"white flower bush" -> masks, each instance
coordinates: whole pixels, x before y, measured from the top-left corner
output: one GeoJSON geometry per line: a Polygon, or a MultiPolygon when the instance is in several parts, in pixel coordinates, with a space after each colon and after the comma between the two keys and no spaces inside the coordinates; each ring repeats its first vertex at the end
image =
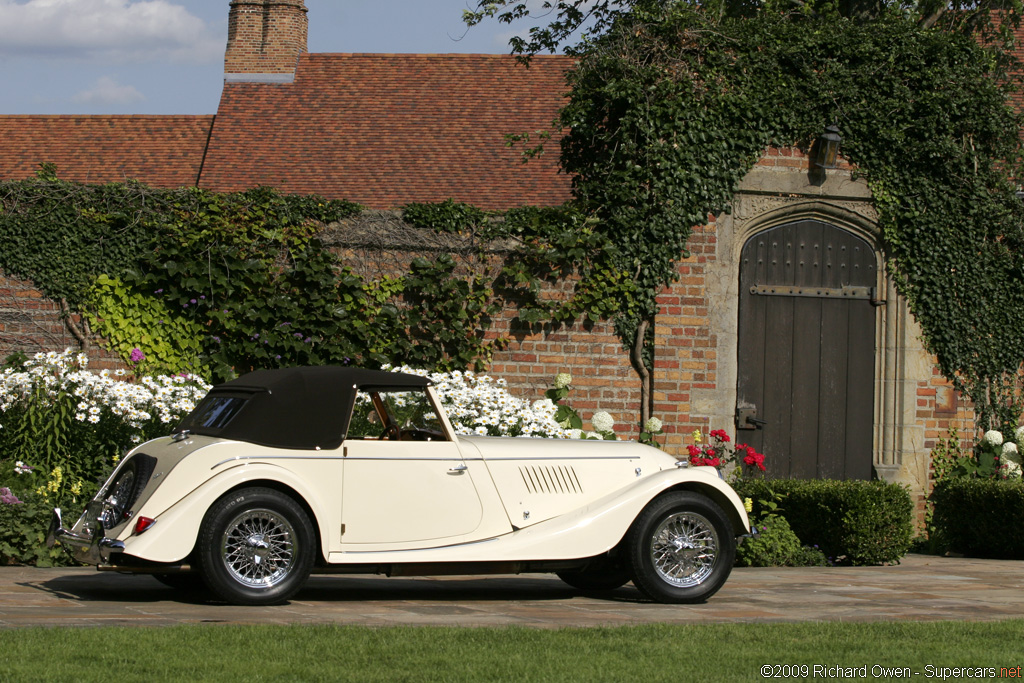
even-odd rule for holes
{"type": "Polygon", "coordinates": [[[89,372],[87,356],[66,351],[39,353],[16,368],[6,368],[0,375],[0,460],[17,458],[12,472],[35,482],[34,491],[48,500],[67,495],[78,497],[86,483],[102,479],[125,450],[145,440],[165,434],[205,396],[212,386],[195,376],[143,377],[130,383],[124,371],[89,372]]]}
{"type": "Polygon", "coordinates": [[[18,370],[7,368],[0,376],[0,412],[7,413],[10,409],[34,398],[50,404],[64,394],[77,398],[75,418],[79,422],[97,424],[108,415],[115,416],[132,428],[141,431],[154,420],[169,427],[190,412],[213,386],[192,375],[143,377],[136,383],[124,382],[125,370],[92,372],[87,370],[88,358],[83,354],[74,355],[69,349],[62,352],[37,353],[18,370]]]}
{"type": "Polygon", "coordinates": [[[570,430],[562,428],[555,419],[557,408],[550,399],[541,399],[531,403],[510,395],[505,379],[494,379],[489,376],[455,370],[450,372],[431,372],[406,366],[397,367],[385,366],[386,370],[417,375],[430,379],[457,434],[464,435],[515,436],[527,437],[572,438],[570,430]]]}

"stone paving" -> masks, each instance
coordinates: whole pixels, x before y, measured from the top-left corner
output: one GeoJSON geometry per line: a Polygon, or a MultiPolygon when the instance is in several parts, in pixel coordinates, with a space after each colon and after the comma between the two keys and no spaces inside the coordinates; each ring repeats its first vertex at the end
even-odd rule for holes
{"type": "Polygon", "coordinates": [[[1024,562],[909,555],[901,564],[888,567],[829,568],[736,568],[723,589],[706,604],[670,606],[648,602],[630,585],[604,594],[583,594],[550,575],[401,578],[366,576],[316,576],[287,604],[270,607],[238,607],[215,601],[207,592],[169,589],[151,577],[101,573],[89,568],[38,569],[23,567],[0,567],[0,627],[135,625],[158,626],[201,623],[272,624],[421,625],[560,627],[660,623],[939,620],[997,620],[1024,617],[1024,562]]]}

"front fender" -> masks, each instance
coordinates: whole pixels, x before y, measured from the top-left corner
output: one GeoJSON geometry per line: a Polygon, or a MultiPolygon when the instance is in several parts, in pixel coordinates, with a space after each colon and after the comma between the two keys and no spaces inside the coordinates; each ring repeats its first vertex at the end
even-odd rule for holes
{"type": "Polygon", "coordinates": [[[536,546],[536,556],[563,559],[593,556],[610,550],[622,540],[643,509],[657,496],[670,490],[687,490],[703,494],[719,505],[732,524],[734,535],[739,536],[750,532],[749,520],[743,503],[733,489],[709,468],[680,468],[664,470],[638,480],[629,486],[577,511],[517,532],[520,541],[536,546]],[[529,543],[535,534],[537,543],[529,543]]]}
{"type": "Polygon", "coordinates": [[[134,535],[131,524],[121,537],[126,554],[149,561],[173,563],[182,561],[190,554],[195,546],[203,519],[211,506],[229,491],[251,485],[270,485],[288,488],[308,506],[313,514],[312,523],[319,528],[321,543],[326,545],[332,512],[340,519],[340,510],[331,510],[315,491],[311,490],[300,478],[286,468],[270,463],[250,463],[230,465],[169,505],[155,495],[136,514],[154,519],[157,523],[140,535],[134,535]]]}

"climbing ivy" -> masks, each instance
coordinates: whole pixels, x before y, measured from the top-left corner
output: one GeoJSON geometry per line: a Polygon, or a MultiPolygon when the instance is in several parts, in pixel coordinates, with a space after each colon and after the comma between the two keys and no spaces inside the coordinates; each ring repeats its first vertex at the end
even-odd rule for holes
{"type": "Polygon", "coordinates": [[[105,339],[107,347],[120,357],[131,361],[137,374],[163,375],[176,373],[186,369],[198,369],[201,363],[203,328],[194,321],[170,309],[160,298],[149,296],[128,286],[119,279],[100,274],[83,310],[93,330],[105,339]],[[137,360],[132,359],[133,352],[144,357],[137,360]]]}
{"type": "Polygon", "coordinates": [[[319,198],[281,195],[268,188],[225,194],[196,189],[156,190],[137,183],[92,186],[58,180],[50,167],[38,179],[0,184],[3,210],[0,214],[0,266],[6,273],[32,281],[46,296],[66,300],[69,311],[81,311],[110,348],[134,366],[168,372],[189,371],[221,381],[254,368],[327,363],[367,366],[408,362],[439,369],[481,367],[504,339],[483,336],[499,306],[488,283],[476,275],[457,274],[451,257],[414,261],[408,273],[378,281],[365,281],[326,247],[318,236],[325,226],[360,211],[356,204],[319,198]]]}

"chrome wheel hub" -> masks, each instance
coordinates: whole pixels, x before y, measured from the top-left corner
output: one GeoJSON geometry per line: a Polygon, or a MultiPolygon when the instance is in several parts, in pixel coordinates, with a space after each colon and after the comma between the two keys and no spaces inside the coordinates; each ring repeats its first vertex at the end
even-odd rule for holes
{"type": "Polygon", "coordinates": [[[691,512],[681,512],[669,516],[658,525],[651,538],[650,555],[654,568],[661,579],[676,587],[690,587],[699,585],[709,577],[714,567],[719,547],[718,536],[711,522],[702,515],[691,512]]]}
{"type": "Polygon", "coordinates": [[[265,509],[255,509],[242,512],[228,524],[222,537],[221,557],[225,567],[233,579],[244,585],[256,587],[270,587],[284,580],[290,572],[294,557],[295,530],[286,518],[273,511],[265,509]]]}

